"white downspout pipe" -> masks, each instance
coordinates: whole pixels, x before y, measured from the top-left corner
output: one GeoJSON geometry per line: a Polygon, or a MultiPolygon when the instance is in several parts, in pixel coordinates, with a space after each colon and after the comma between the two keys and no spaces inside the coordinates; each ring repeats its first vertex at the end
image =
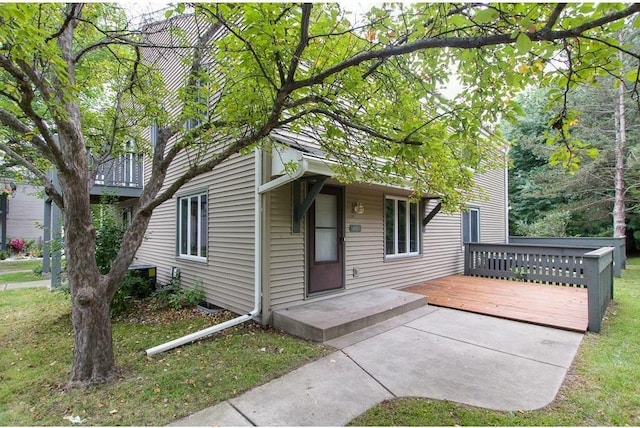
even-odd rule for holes
{"type": "Polygon", "coordinates": [[[261,310],[261,297],[262,247],[262,218],[261,195],[258,190],[262,179],[262,157],[260,148],[254,150],[255,167],[254,220],[254,307],[252,311],[247,314],[237,317],[233,319],[184,336],[166,343],[145,350],[147,355],[153,355],[193,342],[217,332],[250,320],[260,314],[261,310]]]}
{"type": "Polygon", "coordinates": [[[504,153],[505,159],[504,185],[505,205],[505,243],[508,244],[509,242],[509,218],[510,214],[509,199],[509,193],[508,189],[509,183],[508,179],[509,173],[509,160],[508,156],[509,150],[509,146],[507,146],[504,153]]]}

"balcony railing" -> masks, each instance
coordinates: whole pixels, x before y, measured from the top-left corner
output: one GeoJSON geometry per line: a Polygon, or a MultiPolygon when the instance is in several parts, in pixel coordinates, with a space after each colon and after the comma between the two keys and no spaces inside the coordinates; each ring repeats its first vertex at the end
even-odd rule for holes
{"type": "Polygon", "coordinates": [[[97,167],[95,185],[100,186],[143,188],[143,156],[130,153],[119,157],[107,160],[97,167]]]}
{"type": "Polygon", "coordinates": [[[138,198],[142,192],[143,184],[143,156],[138,154],[130,153],[114,158],[108,159],[100,164],[95,171],[95,180],[94,185],[91,190],[91,199],[92,203],[98,203],[102,196],[113,196],[121,200],[132,198],[138,198]]]}

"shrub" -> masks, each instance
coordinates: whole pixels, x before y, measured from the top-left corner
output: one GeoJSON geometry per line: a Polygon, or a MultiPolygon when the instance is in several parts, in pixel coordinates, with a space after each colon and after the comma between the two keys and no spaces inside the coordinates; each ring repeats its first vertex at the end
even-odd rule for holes
{"type": "Polygon", "coordinates": [[[5,251],[0,251],[0,260],[4,260],[8,258],[9,256],[7,252],[5,251]]]}
{"type": "Polygon", "coordinates": [[[128,272],[113,298],[110,307],[111,315],[114,316],[126,311],[129,307],[130,301],[134,298],[143,298],[151,296],[152,288],[148,281],[140,277],[133,272],[128,272]]]}
{"type": "Polygon", "coordinates": [[[33,240],[28,240],[25,246],[25,253],[26,253],[33,257],[42,257],[43,253],[43,246],[41,243],[37,243],[33,240]]]}
{"type": "Polygon", "coordinates": [[[39,265],[34,267],[32,271],[33,271],[34,274],[38,275],[42,275],[43,273],[43,268],[41,264],[39,265]]]}
{"type": "Polygon", "coordinates": [[[192,287],[182,287],[180,277],[178,276],[165,285],[160,287],[153,295],[154,297],[161,306],[175,309],[179,309],[196,305],[205,299],[204,291],[202,289],[201,283],[197,283],[192,287]]]}
{"type": "Polygon", "coordinates": [[[21,253],[24,249],[26,245],[26,243],[24,239],[20,238],[14,238],[9,242],[8,246],[16,252],[21,253]]]}

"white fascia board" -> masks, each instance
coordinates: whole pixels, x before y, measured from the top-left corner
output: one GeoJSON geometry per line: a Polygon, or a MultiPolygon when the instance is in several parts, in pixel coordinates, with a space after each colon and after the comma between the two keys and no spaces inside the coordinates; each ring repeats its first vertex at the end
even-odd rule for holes
{"type": "Polygon", "coordinates": [[[285,173],[279,177],[259,186],[258,193],[265,193],[295,180],[301,177],[306,173],[331,177],[335,176],[335,172],[330,165],[335,165],[335,162],[330,161],[307,155],[290,147],[282,151],[278,151],[278,155],[272,158],[272,165],[277,168],[279,173],[283,173],[285,164],[293,161],[298,164],[294,173],[285,173]]]}

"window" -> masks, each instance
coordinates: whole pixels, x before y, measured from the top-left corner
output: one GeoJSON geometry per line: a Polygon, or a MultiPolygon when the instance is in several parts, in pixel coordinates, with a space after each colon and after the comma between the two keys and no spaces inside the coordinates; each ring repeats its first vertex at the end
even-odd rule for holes
{"type": "Polygon", "coordinates": [[[155,149],[157,143],[158,135],[158,127],[156,123],[154,122],[150,127],[150,142],[152,150],[156,150],[155,149]]]}
{"type": "Polygon", "coordinates": [[[200,194],[178,198],[178,256],[199,259],[206,259],[207,253],[207,198],[206,194],[200,194]]]}
{"type": "Polygon", "coordinates": [[[420,229],[419,204],[406,198],[396,197],[385,197],[385,256],[416,255],[420,253],[420,229]]]}
{"type": "Polygon", "coordinates": [[[480,213],[478,208],[471,208],[467,211],[463,212],[463,243],[469,242],[476,243],[480,241],[480,213]]]}
{"type": "Polygon", "coordinates": [[[198,127],[207,120],[210,114],[210,98],[211,86],[209,80],[203,76],[210,73],[211,65],[203,64],[200,72],[201,74],[199,78],[195,81],[195,85],[193,97],[195,113],[194,113],[196,117],[188,119],[184,127],[188,130],[194,129],[198,127]]]}

